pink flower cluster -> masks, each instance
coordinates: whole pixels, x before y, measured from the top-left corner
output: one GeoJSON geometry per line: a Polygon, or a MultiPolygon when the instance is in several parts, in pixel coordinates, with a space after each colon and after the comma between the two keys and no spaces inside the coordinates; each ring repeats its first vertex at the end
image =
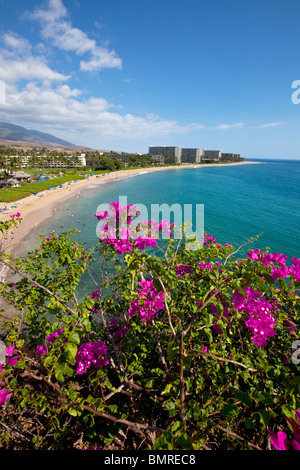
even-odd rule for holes
{"type": "Polygon", "coordinates": [[[130,251],[135,248],[142,250],[147,246],[153,247],[157,245],[157,233],[161,232],[170,234],[174,224],[169,224],[167,220],[164,220],[159,224],[154,221],[147,221],[139,222],[135,227],[132,222],[134,216],[138,216],[140,213],[136,207],[132,205],[121,206],[118,201],[116,201],[110,204],[111,215],[106,211],[95,212],[95,216],[100,220],[104,220],[98,232],[98,236],[104,243],[114,246],[118,254],[123,254],[130,251]]]}
{"type": "Polygon", "coordinates": [[[264,297],[260,300],[261,293],[249,287],[245,287],[244,289],[246,296],[237,291],[232,294],[234,295],[233,306],[240,312],[244,311],[248,314],[248,318],[245,323],[253,335],[251,338],[252,342],[261,347],[267,346],[267,339],[276,335],[274,327],[278,326],[275,322],[273,315],[276,314],[276,306],[271,303],[264,297]]]}
{"type": "Polygon", "coordinates": [[[201,240],[203,244],[203,245],[208,246],[208,245],[216,243],[216,239],[212,236],[208,234],[205,234],[202,238],[201,240]]]}
{"type": "Polygon", "coordinates": [[[206,270],[206,269],[211,271],[212,269],[212,264],[208,262],[206,263],[199,262],[199,266],[202,270],[206,270]]]}
{"type": "MultiPolygon", "coordinates": [[[[12,396],[12,393],[8,392],[8,390],[4,388],[5,389],[0,389],[0,405],[1,405],[6,401],[12,396]]],[[[0,387],[1,387],[6,384],[2,381],[0,381],[0,387]]]]}
{"type": "Polygon", "coordinates": [[[64,330],[60,329],[56,330],[53,334],[49,334],[46,339],[47,339],[47,341],[51,344],[53,344],[58,336],[64,332],[64,330]]]}
{"type": "Polygon", "coordinates": [[[103,341],[98,342],[90,342],[79,346],[75,359],[75,363],[77,364],[76,374],[80,375],[84,374],[87,370],[89,368],[93,366],[97,369],[108,364],[108,359],[107,357],[108,349],[103,341]]]}
{"type": "Polygon", "coordinates": [[[271,443],[275,448],[277,450],[300,450],[300,411],[295,409],[296,418],[297,416],[298,424],[294,419],[285,417],[290,424],[292,428],[294,433],[294,437],[289,441],[287,434],[285,432],[281,431],[276,434],[268,429],[267,430],[271,437],[271,443]]]}
{"type": "MultiPolygon", "coordinates": [[[[15,348],[15,346],[14,345],[10,345],[5,348],[6,363],[10,365],[11,366],[13,366],[17,364],[18,360],[21,356],[13,356],[15,348]]],[[[9,399],[12,395],[7,389],[3,388],[4,389],[0,389],[0,405],[2,404],[9,399]]],[[[0,381],[0,388],[4,386],[6,384],[2,381],[0,381]]],[[[0,364],[0,372],[2,372],[2,368],[3,364],[1,362],[0,364]]]]}
{"type": "Polygon", "coordinates": [[[111,330],[115,330],[114,333],[114,339],[117,340],[122,336],[128,333],[129,329],[128,329],[127,325],[119,326],[120,316],[119,312],[118,314],[117,312],[114,317],[111,313],[110,315],[109,313],[108,318],[109,321],[108,326],[111,330]]]}
{"type": "Polygon", "coordinates": [[[179,265],[174,267],[176,274],[177,278],[179,278],[184,276],[192,272],[191,268],[187,265],[179,265]]]}
{"type": "MultiPolygon", "coordinates": [[[[47,341],[52,345],[54,343],[58,336],[64,332],[65,331],[61,329],[57,329],[54,333],[50,334],[46,337],[47,341]]],[[[38,345],[36,348],[36,353],[41,356],[47,354],[47,347],[44,345],[38,345]]]]}
{"type": "Polygon", "coordinates": [[[100,292],[98,290],[94,290],[91,295],[91,298],[97,300],[95,299],[99,299],[100,295],[100,292]]]}
{"type": "Polygon", "coordinates": [[[292,266],[286,266],[287,256],[283,254],[271,253],[272,254],[262,252],[258,247],[257,249],[251,250],[247,255],[248,259],[255,261],[260,260],[263,266],[271,267],[271,275],[273,279],[277,280],[281,278],[287,278],[291,276],[295,281],[300,281],[300,259],[296,258],[291,258],[292,266]]]}
{"type": "Polygon", "coordinates": [[[158,295],[157,290],[154,286],[153,280],[149,278],[144,281],[140,281],[139,285],[143,288],[139,290],[138,295],[139,297],[133,302],[131,307],[128,311],[129,316],[136,314],[138,314],[140,318],[144,323],[155,317],[159,310],[164,310],[164,294],[162,290],[158,295]]]}

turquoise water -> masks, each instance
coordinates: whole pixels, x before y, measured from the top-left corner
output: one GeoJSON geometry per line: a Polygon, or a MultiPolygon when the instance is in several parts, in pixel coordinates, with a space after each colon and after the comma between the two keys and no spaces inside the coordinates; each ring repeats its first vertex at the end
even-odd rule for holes
{"type": "Polygon", "coordinates": [[[150,205],[166,203],[170,206],[175,203],[182,204],[204,204],[204,230],[212,235],[222,244],[227,242],[237,246],[257,235],[261,234],[258,242],[250,247],[270,247],[271,251],[286,254],[288,258],[300,256],[300,161],[289,161],[269,160],[256,164],[186,169],[180,169],[144,174],[105,184],[95,184],[80,193],[76,199],[60,205],[54,216],[43,223],[29,236],[22,246],[21,252],[25,252],[34,247],[38,246],[37,235],[42,234],[49,235],[52,229],[59,233],[76,226],[81,231],[75,236],[80,242],[85,241],[89,247],[96,242],[96,230],[97,220],[94,215],[98,205],[118,200],[120,196],[126,196],[128,203],[136,204],[141,203],[148,206],[150,215],[150,205]]]}

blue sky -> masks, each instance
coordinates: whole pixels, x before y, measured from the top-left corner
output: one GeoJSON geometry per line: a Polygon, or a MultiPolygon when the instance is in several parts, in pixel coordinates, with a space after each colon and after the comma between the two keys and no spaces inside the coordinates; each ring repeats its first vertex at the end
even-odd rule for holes
{"type": "Polygon", "coordinates": [[[184,147],[197,147],[238,153],[247,158],[277,158],[300,159],[300,104],[292,103],[292,94],[300,99],[300,81],[293,90],[292,84],[300,78],[300,25],[300,0],[25,0],[0,0],[0,77],[2,88],[0,92],[0,121],[6,121],[53,134],[75,144],[95,148],[147,153],[149,145],[176,145],[184,147]]]}

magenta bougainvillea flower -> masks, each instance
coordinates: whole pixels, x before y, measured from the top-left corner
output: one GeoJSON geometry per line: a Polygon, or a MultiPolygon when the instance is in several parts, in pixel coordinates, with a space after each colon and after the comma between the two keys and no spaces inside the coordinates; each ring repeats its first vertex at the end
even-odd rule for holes
{"type": "Polygon", "coordinates": [[[53,344],[57,337],[65,331],[61,329],[59,329],[57,330],[52,334],[49,334],[46,339],[47,339],[47,341],[51,344],[53,344]]]}
{"type": "Polygon", "coordinates": [[[80,375],[84,374],[88,368],[93,367],[97,369],[103,366],[108,364],[108,359],[107,357],[108,349],[103,341],[98,342],[90,342],[79,346],[75,359],[75,363],[77,364],[76,374],[80,375]]]}
{"type": "Polygon", "coordinates": [[[47,352],[47,347],[44,345],[38,345],[36,349],[37,354],[41,356],[45,355],[47,352]]]}
{"type": "Polygon", "coordinates": [[[9,393],[7,389],[1,389],[0,392],[0,405],[1,405],[6,401],[12,396],[12,393],[9,393]]]}
{"type": "Polygon", "coordinates": [[[201,240],[202,240],[202,242],[204,246],[208,246],[208,245],[216,243],[216,239],[208,233],[204,235],[201,240]]]}
{"type": "Polygon", "coordinates": [[[271,438],[270,444],[277,450],[300,450],[300,410],[295,410],[296,417],[298,421],[298,423],[292,418],[285,417],[293,430],[294,434],[293,438],[289,441],[287,434],[280,430],[277,434],[272,431],[268,429],[267,430],[271,438]]]}
{"type": "Polygon", "coordinates": [[[148,320],[153,319],[160,310],[164,310],[164,292],[162,291],[157,295],[157,290],[154,286],[154,283],[152,279],[148,278],[148,279],[139,282],[139,284],[142,288],[138,292],[138,298],[134,300],[131,306],[128,311],[129,317],[137,313],[143,322],[147,322],[148,320]]]}
{"type": "Polygon", "coordinates": [[[110,216],[106,211],[95,212],[95,216],[100,220],[104,220],[98,231],[98,236],[104,244],[112,245],[116,250],[117,254],[123,254],[131,251],[135,248],[143,251],[147,247],[155,247],[157,244],[158,232],[171,234],[171,228],[174,228],[174,224],[169,224],[167,220],[163,220],[158,224],[154,221],[144,221],[134,226],[133,221],[134,216],[138,216],[140,212],[137,208],[131,204],[123,206],[122,207],[117,200],[109,205],[111,212],[110,216]]]}
{"type": "Polygon", "coordinates": [[[249,287],[244,288],[245,295],[236,290],[233,294],[233,306],[240,312],[244,312],[248,315],[245,323],[252,335],[251,339],[253,343],[260,347],[264,347],[267,346],[267,339],[277,334],[273,327],[278,326],[275,322],[274,318],[276,314],[276,304],[271,303],[263,296],[260,300],[261,293],[249,287]]]}
{"type": "Polygon", "coordinates": [[[15,345],[10,345],[5,348],[6,361],[10,366],[14,366],[17,364],[18,360],[21,356],[13,356],[15,348],[15,345]]]}
{"type": "Polygon", "coordinates": [[[191,268],[187,265],[179,265],[174,267],[176,274],[177,278],[182,277],[192,272],[191,268]]]}

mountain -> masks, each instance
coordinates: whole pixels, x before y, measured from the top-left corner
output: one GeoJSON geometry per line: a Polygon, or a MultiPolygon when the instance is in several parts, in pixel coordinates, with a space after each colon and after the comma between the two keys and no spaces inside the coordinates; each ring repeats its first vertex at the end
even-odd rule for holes
{"type": "Polygon", "coordinates": [[[19,144],[27,144],[47,146],[53,146],[72,147],[76,145],[62,139],[56,137],[50,134],[45,133],[35,130],[29,130],[21,126],[5,122],[0,122],[0,141],[5,145],[6,141],[10,143],[16,142],[19,144]]]}

